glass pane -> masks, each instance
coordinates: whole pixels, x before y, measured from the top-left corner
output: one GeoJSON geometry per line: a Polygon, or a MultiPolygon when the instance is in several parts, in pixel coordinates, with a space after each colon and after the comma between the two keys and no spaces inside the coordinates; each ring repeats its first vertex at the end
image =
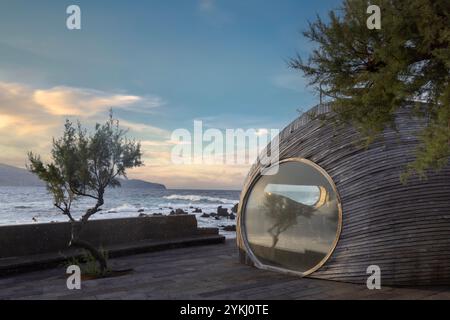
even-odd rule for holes
{"type": "Polygon", "coordinates": [[[339,209],[336,195],[331,184],[323,174],[313,166],[305,162],[292,161],[280,164],[278,174],[270,176],[262,176],[250,191],[244,211],[244,227],[248,243],[253,253],[261,263],[303,273],[313,268],[320,263],[333,248],[334,242],[338,231],[339,217],[339,209]]]}

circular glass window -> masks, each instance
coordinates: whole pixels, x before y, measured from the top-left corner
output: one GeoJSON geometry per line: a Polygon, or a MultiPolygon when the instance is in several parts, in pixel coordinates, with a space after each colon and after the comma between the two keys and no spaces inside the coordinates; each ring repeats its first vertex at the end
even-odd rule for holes
{"type": "Polygon", "coordinates": [[[243,210],[243,224],[244,236],[251,256],[259,266],[273,267],[301,273],[305,275],[311,273],[322,265],[331,254],[337,242],[341,228],[341,209],[338,196],[333,182],[324,170],[310,161],[303,159],[295,159],[280,163],[276,175],[260,175],[248,191],[243,210]]]}

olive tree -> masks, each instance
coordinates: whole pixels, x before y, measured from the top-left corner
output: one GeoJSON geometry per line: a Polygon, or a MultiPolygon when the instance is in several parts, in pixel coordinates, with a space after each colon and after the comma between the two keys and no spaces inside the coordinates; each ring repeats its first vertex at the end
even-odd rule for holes
{"type": "Polygon", "coordinates": [[[129,140],[126,136],[127,131],[119,128],[119,121],[114,119],[111,112],[109,119],[103,124],[96,124],[95,129],[91,134],[78,123],[76,127],[71,121],[66,120],[63,136],[58,139],[53,139],[53,146],[51,152],[51,162],[46,164],[42,161],[40,156],[29,152],[28,157],[29,162],[28,169],[46,183],[47,190],[53,195],[54,205],[64,215],[68,218],[71,224],[71,236],[68,247],[81,248],[89,251],[99,264],[101,272],[105,273],[107,269],[107,263],[105,258],[95,246],[80,238],[82,229],[93,215],[100,211],[104,203],[104,196],[108,187],[120,187],[119,177],[126,177],[126,170],[143,165],[141,157],[140,143],[133,140],[129,140]],[[79,217],[75,217],[72,211],[73,202],[82,197],[92,199],[92,206],[79,217]]]}

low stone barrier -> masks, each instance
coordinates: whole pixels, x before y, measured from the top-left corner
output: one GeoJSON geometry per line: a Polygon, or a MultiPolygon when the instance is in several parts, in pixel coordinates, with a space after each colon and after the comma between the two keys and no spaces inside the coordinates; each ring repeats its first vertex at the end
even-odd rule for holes
{"type": "MultiPolygon", "coordinates": [[[[126,244],[136,244],[143,241],[160,241],[196,237],[218,235],[218,230],[214,228],[201,229],[197,228],[197,221],[195,215],[174,215],[172,216],[156,216],[129,218],[94,220],[88,222],[83,230],[81,238],[99,247],[105,247],[126,244]]],[[[61,252],[67,249],[67,245],[70,239],[71,224],[67,222],[61,223],[50,223],[8,226],[0,226],[0,258],[15,257],[61,252]]]]}

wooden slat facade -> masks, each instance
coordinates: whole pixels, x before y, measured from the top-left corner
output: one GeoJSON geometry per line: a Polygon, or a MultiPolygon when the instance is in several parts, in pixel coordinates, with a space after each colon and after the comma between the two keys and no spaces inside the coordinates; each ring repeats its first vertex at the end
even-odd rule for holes
{"type": "MultiPolygon", "coordinates": [[[[339,193],[343,210],[342,232],[335,250],[326,263],[309,277],[359,283],[365,283],[368,277],[366,270],[369,265],[378,265],[381,269],[381,285],[433,285],[450,284],[450,165],[438,173],[430,172],[427,179],[422,181],[416,177],[411,177],[406,185],[400,183],[400,174],[413,159],[418,143],[417,134],[424,126],[424,121],[412,117],[410,108],[405,108],[397,113],[396,120],[398,131],[387,129],[380,138],[367,148],[363,148],[358,142],[360,137],[353,128],[333,125],[319,120],[313,120],[306,114],[295,120],[280,133],[280,160],[295,157],[305,158],[314,162],[326,170],[334,181],[339,193]]],[[[240,224],[243,200],[246,195],[242,194],[240,204],[238,220],[238,244],[243,262],[252,263],[245,253],[240,224]]],[[[244,191],[248,189],[254,177],[262,168],[257,162],[251,169],[244,187],[244,191]]],[[[328,105],[313,108],[316,115],[330,112],[328,105]]]]}

